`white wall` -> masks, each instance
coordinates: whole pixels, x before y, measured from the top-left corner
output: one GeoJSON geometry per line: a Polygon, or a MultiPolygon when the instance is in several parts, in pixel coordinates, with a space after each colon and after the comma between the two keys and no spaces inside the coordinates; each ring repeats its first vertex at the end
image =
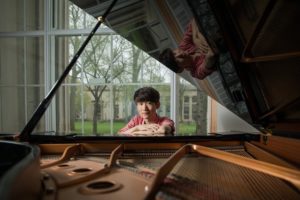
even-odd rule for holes
{"type": "Polygon", "coordinates": [[[217,132],[218,132],[239,131],[251,133],[254,132],[258,132],[258,130],[253,127],[245,121],[230,111],[225,107],[218,103],[217,104],[217,132]]]}

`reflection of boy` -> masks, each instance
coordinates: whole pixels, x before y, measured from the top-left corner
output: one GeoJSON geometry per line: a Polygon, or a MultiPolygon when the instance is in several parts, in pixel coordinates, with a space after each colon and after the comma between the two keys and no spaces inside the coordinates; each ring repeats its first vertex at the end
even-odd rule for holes
{"type": "Polygon", "coordinates": [[[144,87],[137,90],[134,95],[134,100],[136,104],[138,113],[139,115],[134,116],[129,122],[126,126],[119,130],[119,134],[124,135],[143,135],[147,136],[156,135],[173,135],[175,130],[173,121],[167,117],[161,117],[157,115],[156,111],[160,106],[160,102],[159,100],[160,96],[158,91],[151,87],[144,87]]]}
{"type": "Polygon", "coordinates": [[[189,73],[194,77],[200,79],[204,79],[208,75],[212,73],[215,69],[216,57],[212,50],[209,46],[204,37],[198,29],[198,26],[193,18],[188,25],[183,38],[178,48],[172,50],[171,48],[166,49],[160,54],[159,59],[160,61],[172,70],[177,73],[181,73],[184,69],[191,72],[189,73]]]}

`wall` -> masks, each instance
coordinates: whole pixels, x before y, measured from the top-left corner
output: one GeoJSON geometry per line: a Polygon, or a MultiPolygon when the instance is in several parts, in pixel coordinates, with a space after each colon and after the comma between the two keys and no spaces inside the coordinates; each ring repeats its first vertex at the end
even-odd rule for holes
{"type": "Polygon", "coordinates": [[[234,114],[226,108],[220,104],[217,103],[217,132],[239,131],[246,132],[257,132],[257,129],[254,128],[248,123],[234,114]]]}

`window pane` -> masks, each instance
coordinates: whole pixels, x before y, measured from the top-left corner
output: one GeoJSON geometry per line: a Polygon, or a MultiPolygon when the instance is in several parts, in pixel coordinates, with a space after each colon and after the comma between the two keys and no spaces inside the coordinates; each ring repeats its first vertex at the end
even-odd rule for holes
{"type": "Polygon", "coordinates": [[[112,77],[111,70],[111,45],[110,41],[111,37],[108,35],[97,35],[95,36],[94,36],[86,47],[84,51],[81,56],[80,61],[78,65],[82,68],[83,76],[82,74],[84,83],[91,84],[101,84],[110,83],[112,78],[113,79],[116,77],[112,77]]]}
{"type": "Polygon", "coordinates": [[[120,128],[121,129],[124,126],[129,122],[131,118],[137,114],[136,107],[136,106],[133,100],[134,93],[139,87],[140,86],[132,85],[124,85],[120,86],[115,86],[114,89],[114,102],[115,108],[119,109],[118,110],[114,110],[115,115],[114,116],[114,124],[113,133],[116,134],[120,128]]]}
{"type": "Polygon", "coordinates": [[[148,83],[170,83],[171,79],[171,72],[170,70],[155,59],[151,57],[145,53],[143,53],[143,57],[145,61],[142,62],[143,70],[143,82],[148,83]]]}
{"type": "Polygon", "coordinates": [[[54,13],[53,29],[81,29],[90,28],[94,27],[98,20],[88,14],[68,0],[58,0],[60,1],[55,1],[54,8],[55,6],[54,13]],[[67,11],[69,12],[64,12],[67,11]],[[65,14],[68,13],[67,15],[65,14]]]}
{"type": "Polygon", "coordinates": [[[86,135],[91,135],[98,134],[96,135],[110,134],[110,128],[109,121],[111,117],[110,106],[110,92],[107,86],[90,86],[86,85],[83,89],[83,91],[81,90],[81,86],[66,86],[62,87],[59,92],[56,99],[57,127],[60,133],[75,133],[86,135]]]}
{"type": "Polygon", "coordinates": [[[0,58],[1,56],[0,63],[0,71],[1,69],[0,78],[0,84],[9,85],[24,84],[24,39],[20,38],[1,38],[0,40],[0,44],[2,51],[0,51],[0,58]]]}
{"type": "Polygon", "coordinates": [[[28,84],[37,84],[44,85],[44,44],[43,37],[35,38],[37,37],[27,37],[26,40],[26,80],[28,84]]]}
{"type": "MultiPolygon", "coordinates": [[[[116,136],[117,132],[127,124],[127,118],[124,116],[128,116],[128,113],[130,113],[132,105],[133,107],[134,105],[132,101],[132,97],[128,96],[127,96],[129,91],[131,94],[133,89],[132,86],[128,87],[129,86],[113,86],[112,95],[112,100],[114,115],[112,116],[113,118],[113,126],[112,133],[116,136]],[[127,108],[123,107],[127,105],[127,108]]],[[[133,112],[130,116],[135,114],[133,112]]]]}
{"type": "Polygon", "coordinates": [[[187,103],[188,105],[189,101],[189,96],[184,96],[184,103],[187,103]]]}
{"type": "Polygon", "coordinates": [[[38,38],[34,37],[29,37],[24,39],[22,38],[1,38],[0,41],[1,48],[5,49],[5,51],[1,51],[1,55],[0,66],[1,70],[0,79],[0,84],[7,84],[12,85],[25,83],[25,78],[24,74],[26,74],[26,78],[27,84],[39,84],[44,83],[44,65],[43,52],[44,48],[43,43],[43,37],[38,38]],[[26,69],[24,72],[24,68],[26,69]]]}
{"type": "Polygon", "coordinates": [[[152,85],[151,87],[155,88],[160,94],[160,107],[157,111],[158,115],[162,116],[161,117],[165,116],[170,117],[170,85],[168,84],[166,85],[152,85]]]}
{"type": "Polygon", "coordinates": [[[190,114],[189,105],[184,105],[184,111],[183,109],[184,118],[184,122],[185,120],[188,121],[190,120],[190,114]]]}
{"type": "MultiPolygon", "coordinates": [[[[41,101],[45,98],[45,94],[44,87],[29,87],[29,85],[26,89],[26,97],[27,97],[25,102],[27,103],[27,121],[29,121],[32,116],[34,112],[37,108],[41,101]]],[[[45,130],[45,114],[38,123],[33,132],[44,132],[45,130]]],[[[24,104],[24,101],[23,102],[24,104]]],[[[25,127],[25,124],[24,125],[25,127]]]]}
{"type": "Polygon", "coordinates": [[[87,98],[87,102],[84,103],[85,108],[84,106],[85,116],[86,118],[84,123],[84,127],[89,127],[89,129],[85,131],[85,134],[102,135],[109,135],[110,133],[110,126],[109,122],[111,118],[111,105],[110,96],[111,94],[108,86],[106,85],[85,85],[84,89],[89,98],[87,98]]]}
{"type": "Polygon", "coordinates": [[[19,0],[3,0],[5,1],[1,1],[0,12],[1,10],[0,25],[0,32],[5,32],[20,31],[24,30],[24,2],[19,0]],[[6,23],[9,22],[11,23],[6,23]]]}
{"type": "Polygon", "coordinates": [[[178,92],[179,104],[177,114],[179,125],[176,131],[177,135],[203,135],[207,134],[207,97],[204,93],[188,82],[181,78],[179,80],[178,89],[177,94],[178,92]]]}
{"type": "Polygon", "coordinates": [[[26,29],[27,31],[42,30],[44,29],[44,2],[46,1],[36,0],[24,0],[26,21],[26,29]]]}
{"type": "Polygon", "coordinates": [[[0,132],[3,133],[13,133],[20,132],[21,128],[23,128],[23,127],[25,123],[25,108],[24,104],[25,100],[24,93],[24,88],[22,87],[0,87],[0,132]]]}
{"type": "MultiPolygon", "coordinates": [[[[61,37],[55,37],[55,52],[54,63],[50,66],[56,66],[55,73],[56,71],[56,79],[58,79],[66,68],[80,47],[82,42],[81,36],[73,36],[65,37],[59,36],[61,37]]],[[[83,63],[82,61],[82,57],[80,57],[75,64],[66,79],[64,83],[80,84],[82,82],[81,79],[81,68],[83,63]]]]}
{"type": "Polygon", "coordinates": [[[125,39],[123,37],[116,35],[112,35],[113,41],[113,52],[112,56],[113,72],[114,77],[113,82],[116,83],[137,83],[141,82],[141,78],[142,64],[144,62],[144,58],[142,58],[142,50],[138,48],[130,43],[125,39]]]}
{"type": "Polygon", "coordinates": [[[82,99],[83,101],[81,94],[82,94],[82,90],[80,86],[64,86],[60,87],[57,93],[55,98],[56,106],[56,126],[57,132],[62,133],[60,134],[75,133],[73,132],[80,133],[82,129],[76,129],[76,125],[77,123],[81,123],[81,118],[85,116],[82,113],[82,99]]]}
{"type": "Polygon", "coordinates": [[[41,30],[44,28],[44,11],[43,13],[44,5],[44,1],[38,0],[22,0],[24,1],[18,0],[2,0],[0,8],[1,15],[0,22],[0,32],[26,31],[41,30]]]}
{"type": "Polygon", "coordinates": [[[62,134],[72,133],[76,133],[84,135],[104,135],[110,134],[110,127],[109,122],[111,117],[110,106],[110,92],[107,86],[92,86],[86,85],[84,86],[64,86],[60,88],[56,96],[56,115],[57,131],[62,134]]]}

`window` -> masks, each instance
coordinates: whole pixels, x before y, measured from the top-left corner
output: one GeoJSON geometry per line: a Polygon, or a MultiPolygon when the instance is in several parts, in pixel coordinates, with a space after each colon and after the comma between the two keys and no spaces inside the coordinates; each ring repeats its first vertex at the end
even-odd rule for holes
{"type": "MultiPolygon", "coordinates": [[[[135,106],[132,98],[135,90],[142,86],[151,86],[157,89],[161,95],[161,106],[158,112],[162,116],[178,116],[177,135],[194,132],[195,126],[192,122],[192,107],[190,99],[192,97],[194,106],[196,103],[195,94],[197,89],[182,79],[178,80],[179,91],[172,91],[171,86],[176,81],[172,72],[141,50],[107,28],[102,25],[87,46],[57,92],[49,107],[34,131],[42,132],[47,131],[55,131],[62,134],[75,133],[86,135],[113,135],[136,114],[135,106]],[[176,93],[180,104],[174,109],[170,109],[172,96],[176,93]],[[184,99],[180,98],[183,93],[184,99]]],[[[46,1],[32,0],[4,0],[1,5],[0,30],[0,46],[6,51],[1,51],[0,70],[0,132],[20,132],[32,115],[36,108],[58,79],[96,23],[96,19],[87,14],[67,0],[60,1],[44,0],[46,1]],[[12,32],[13,36],[5,33],[12,32]],[[46,13],[44,9],[49,9],[46,13]]]]}
{"type": "Polygon", "coordinates": [[[184,121],[189,121],[190,119],[190,109],[189,104],[184,104],[184,105],[183,111],[184,121]]]}

